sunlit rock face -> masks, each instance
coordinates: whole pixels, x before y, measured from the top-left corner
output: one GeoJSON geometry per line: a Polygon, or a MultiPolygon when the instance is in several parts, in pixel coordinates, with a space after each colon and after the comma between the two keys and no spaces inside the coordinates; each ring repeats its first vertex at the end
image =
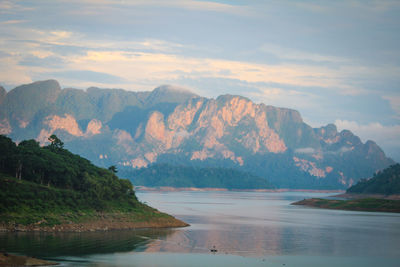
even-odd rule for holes
{"type": "Polygon", "coordinates": [[[133,168],[141,168],[158,163],[207,167],[220,167],[235,168],[267,178],[277,187],[305,188],[345,188],[362,178],[369,177],[377,170],[382,169],[393,163],[373,141],[362,142],[357,136],[346,130],[338,132],[336,126],[331,124],[318,128],[313,128],[303,122],[299,112],[289,109],[257,104],[242,96],[224,95],[214,99],[201,97],[183,88],[171,86],[161,86],[150,92],[131,92],[122,90],[90,88],[85,91],[76,89],[61,89],[57,81],[49,80],[17,87],[8,93],[0,88],[0,134],[8,135],[17,141],[34,138],[45,145],[50,134],[56,134],[61,137],[68,149],[83,156],[104,167],[115,165],[127,173],[133,168]]]}
{"type": "Polygon", "coordinates": [[[102,123],[102,122],[96,119],[92,119],[89,123],[87,127],[85,135],[89,137],[90,136],[96,135],[101,133],[102,123]]]}

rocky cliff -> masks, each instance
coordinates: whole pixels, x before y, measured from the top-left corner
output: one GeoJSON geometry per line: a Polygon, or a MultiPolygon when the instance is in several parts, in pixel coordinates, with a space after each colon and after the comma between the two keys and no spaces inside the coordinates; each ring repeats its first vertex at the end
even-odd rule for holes
{"type": "Polygon", "coordinates": [[[0,108],[0,133],[8,135],[17,140],[34,138],[44,143],[49,135],[55,133],[63,139],[70,150],[83,156],[102,166],[116,165],[121,169],[141,168],[158,163],[207,167],[223,167],[236,168],[265,178],[278,187],[301,188],[346,188],[362,178],[370,176],[375,171],[386,167],[393,163],[373,141],[362,143],[360,139],[347,130],[338,132],[334,124],[315,129],[304,123],[298,111],[253,103],[248,99],[240,96],[224,95],[214,99],[200,97],[184,89],[164,85],[151,92],[130,92],[119,89],[106,89],[90,88],[85,91],[74,89],[60,89],[58,82],[50,80],[17,87],[6,94],[0,108]]]}

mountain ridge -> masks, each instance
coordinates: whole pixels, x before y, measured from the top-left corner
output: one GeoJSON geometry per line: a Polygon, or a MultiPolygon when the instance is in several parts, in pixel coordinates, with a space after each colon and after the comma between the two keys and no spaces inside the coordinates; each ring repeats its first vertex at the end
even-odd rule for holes
{"type": "MultiPolygon", "coordinates": [[[[31,103],[30,112],[34,113],[26,117],[27,111],[13,110],[13,106],[1,104],[0,114],[0,132],[8,135],[17,140],[32,138],[44,141],[51,134],[55,133],[62,137],[69,149],[88,158],[100,166],[117,165],[121,168],[142,168],[154,163],[181,164],[190,166],[235,168],[267,179],[277,187],[310,188],[346,188],[369,174],[395,163],[372,141],[363,142],[349,130],[338,132],[334,123],[314,129],[304,122],[299,112],[295,110],[254,103],[246,97],[231,95],[222,95],[215,99],[202,97],[187,91],[173,90],[167,86],[161,86],[150,92],[134,92],[122,90],[91,88],[86,90],[68,89],[58,89],[57,83],[44,81],[44,88],[53,83],[53,91],[58,93],[54,102],[47,101],[47,105],[39,106],[42,102],[33,98],[36,105],[31,103]]],[[[15,89],[5,95],[5,100],[13,103],[28,96],[8,94],[15,89]]],[[[41,82],[37,82],[28,87],[27,93],[39,86],[41,82]]]]}

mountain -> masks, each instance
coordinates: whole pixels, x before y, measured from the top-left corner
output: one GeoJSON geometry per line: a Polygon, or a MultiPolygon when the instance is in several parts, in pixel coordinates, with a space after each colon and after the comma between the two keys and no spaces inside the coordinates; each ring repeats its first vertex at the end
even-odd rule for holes
{"type": "Polygon", "coordinates": [[[395,164],[377,173],[375,173],[373,177],[369,179],[362,179],[356,184],[347,189],[347,193],[372,194],[381,194],[385,195],[400,194],[400,164],[395,164]]]}
{"type": "Polygon", "coordinates": [[[175,86],[168,85],[165,85],[158,87],[153,90],[146,99],[146,102],[147,106],[153,106],[160,103],[174,103],[178,104],[184,102],[188,99],[194,97],[198,96],[197,95],[184,88],[175,86]]]}
{"type": "Polygon", "coordinates": [[[223,95],[215,99],[204,98],[182,88],[170,86],[161,86],[150,92],[134,92],[117,89],[90,88],[86,90],[68,89],[60,89],[58,82],[49,80],[18,87],[7,93],[0,107],[0,133],[6,134],[16,140],[34,138],[45,144],[49,136],[55,133],[63,139],[67,148],[89,159],[98,165],[106,167],[114,164],[122,171],[128,171],[157,164],[167,164],[171,166],[185,166],[197,168],[230,168],[264,178],[271,184],[279,188],[323,188],[328,189],[347,188],[359,180],[394,163],[373,141],[363,142],[349,130],[338,132],[336,126],[331,124],[318,128],[312,128],[304,122],[298,111],[261,104],[256,104],[243,96],[223,95]]]}
{"type": "Polygon", "coordinates": [[[2,104],[5,98],[7,93],[5,89],[1,86],[0,87],[0,104],[2,104]]]}

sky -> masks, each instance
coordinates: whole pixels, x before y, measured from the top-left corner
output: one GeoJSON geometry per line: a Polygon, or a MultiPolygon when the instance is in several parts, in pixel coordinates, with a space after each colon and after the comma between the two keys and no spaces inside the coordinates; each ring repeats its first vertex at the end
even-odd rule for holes
{"type": "Polygon", "coordinates": [[[40,80],[57,79],[63,87],[86,88],[93,86],[104,88],[121,88],[134,91],[151,90],[163,84],[183,86],[202,96],[213,97],[223,94],[236,94],[245,96],[257,103],[296,109],[300,112],[305,122],[316,128],[334,122],[339,130],[350,129],[364,141],[375,140],[390,157],[400,162],[400,1],[377,0],[313,1],[210,1],[178,0],[162,1],[148,0],[120,1],[102,0],[14,1],[0,0],[0,84],[8,90],[18,85],[40,80]]]}

